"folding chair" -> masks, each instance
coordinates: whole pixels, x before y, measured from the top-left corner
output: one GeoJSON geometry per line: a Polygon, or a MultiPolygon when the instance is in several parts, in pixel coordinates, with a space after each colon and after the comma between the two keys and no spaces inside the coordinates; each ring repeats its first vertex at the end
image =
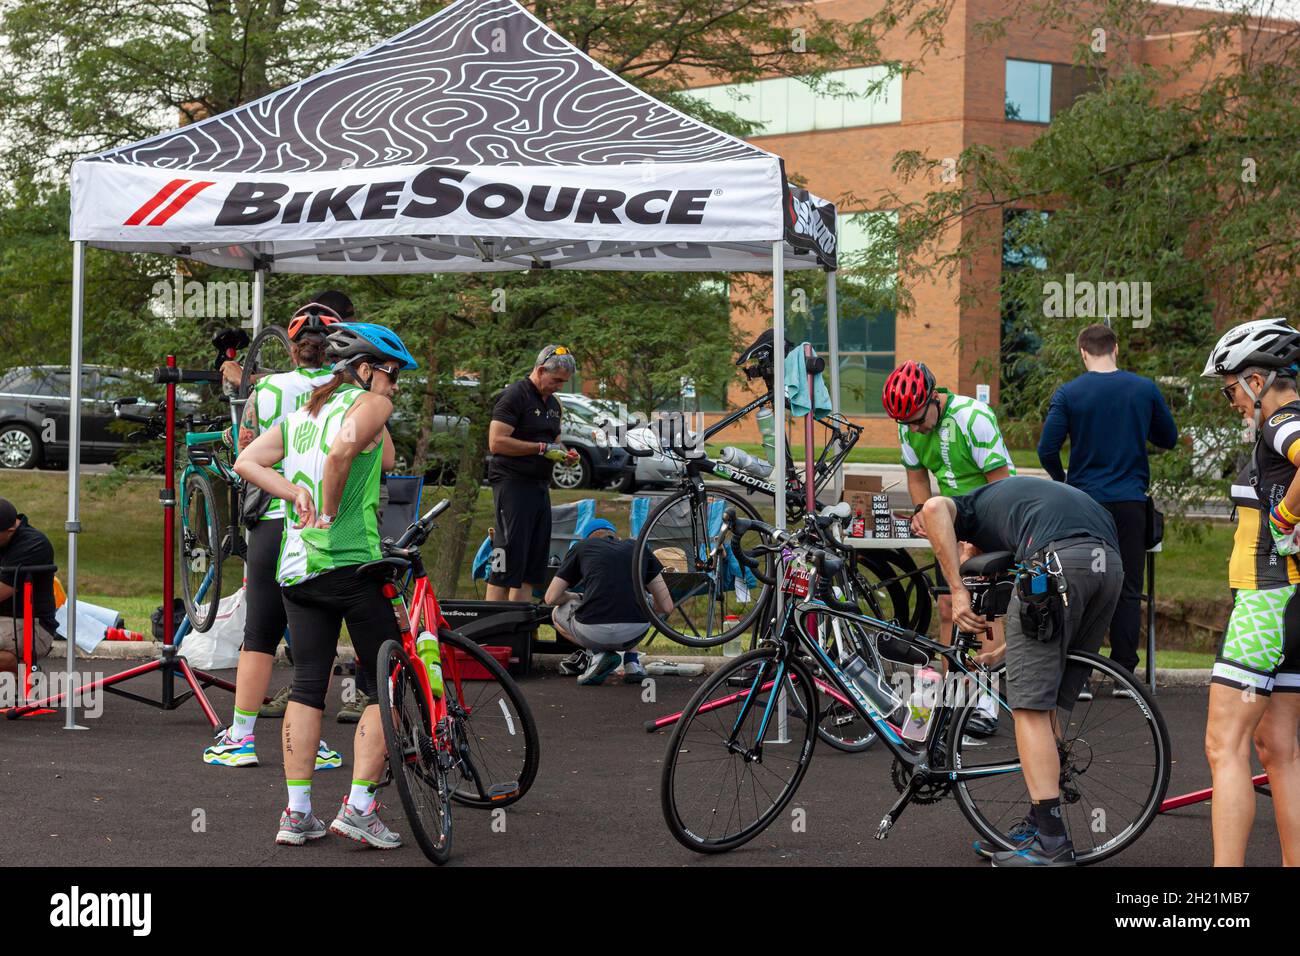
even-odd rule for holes
{"type": "MultiPolygon", "coordinates": [[[[29,565],[25,566],[0,567],[0,582],[6,583],[22,596],[22,639],[16,647],[19,664],[19,683],[21,698],[15,703],[20,706],[31,700],[35,629],[36,623],[33,606],[33,575],[57,572],[57,565],[29,565]]],[[[29,712],[23,716],[56,713],[49,708],[29,712]]]]}
{"type": "Polygon", "coordinates": [[[380,526],[380,537],[397,539],[418,517],[424,479],[422,476],[408,476],[388,475],[385,481],[387,492],[387,502],[384,506],[380,526]]]}

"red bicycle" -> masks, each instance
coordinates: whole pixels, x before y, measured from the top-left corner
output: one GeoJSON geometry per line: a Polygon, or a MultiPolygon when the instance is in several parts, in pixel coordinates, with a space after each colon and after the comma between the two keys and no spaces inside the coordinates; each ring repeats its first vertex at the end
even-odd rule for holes
{"type": "Polygon", "coordinates": [[[422,562],[420,550],[434,528],[434,519],[449,506],[446,498],[410,526],[396,542],[384,541],[383,558],[362,567],[362,572],[382,580],[386,596],[393,600],[401,620],[401,641],[387,640],[380,648],[377,667],[378,701],[388,755],[388,769],[381,787],[393,781],[418,844],[429,859],[439,865],[450,858],[452,839],[452,802],[478,808],[507,806],[523,797],[535,780],[538,764],[538,736],[533,716],[517,684],[500,664],[474,641],[448,628],[422,562]],[[433,694],[427,670],[417,651],[417,640],[426,632],[438,635],[444,688],[441,697],[433,694]]]}

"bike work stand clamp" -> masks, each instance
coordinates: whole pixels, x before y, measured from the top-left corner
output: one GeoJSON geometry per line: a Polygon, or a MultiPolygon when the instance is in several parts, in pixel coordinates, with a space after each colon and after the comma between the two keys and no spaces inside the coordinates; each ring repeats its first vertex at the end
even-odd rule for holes
{"type": "MultiPolygon", "coordinates": [[[[163,646],[157,659],[78,687],[73,693],[84,696],[88,690],[102,690],[164,710],[174,710],[193,696],[214,730],[222,726],[204,691],[204,687],[215,686],[234,694],[235,684],[194,668],[178,652],[174,637],[173,605],[174,597],[175,512],[176,508],[175,465],[176,386],[180,383],[220,382],[220,372],[182,370],[176,366],[175,356],[168,355],[165,366],[155,370],[154,382],[166,385],[166,419],[164,487],[158,495],[164,512],[163,580],[164,584],[163,646]],[[155,671],[162,673],[161,700],[155,700],[120,689],[116,684],[155,671]],[[178,672],[190,689],[178,695],[175,691],[174,679],[178,672]]],[[[7,711],[6,716],[12,719],[27,715],[63,699],[70,691],[65,692],[7,711]]]]}

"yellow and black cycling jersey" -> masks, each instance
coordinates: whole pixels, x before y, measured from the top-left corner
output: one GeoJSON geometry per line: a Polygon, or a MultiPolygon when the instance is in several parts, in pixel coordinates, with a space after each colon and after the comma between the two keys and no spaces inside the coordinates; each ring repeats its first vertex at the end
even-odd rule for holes
{"type": "Polygon", "coordinates": [[[1233,483],[1230,497],[1237,510],[1237,525],[1229,568],[1229,583],[1232,588],[1265,589],[1300,583],[1300,563],[1296,559],[1280,556],[1275,549],[1269,527],[1268,515],[1272,508],[1285,494],[1295,476],[1300,459],[1300,400],[1281,407],[1263,422],[1252,456],[1257,471],[1255,485],[1250,484],[1252,467],[1249,462],[1233,483]]]}

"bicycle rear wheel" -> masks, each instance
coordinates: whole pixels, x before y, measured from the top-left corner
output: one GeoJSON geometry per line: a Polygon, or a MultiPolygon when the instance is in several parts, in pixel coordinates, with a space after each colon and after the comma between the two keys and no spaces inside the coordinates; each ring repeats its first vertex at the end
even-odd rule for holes
{"type": "Polygon", "coordinates": [[[425,696],[410,660],[399,642],[388,639],[379,650],[377,675],[378,701],[391,774],[417,843],[428,859],[440,866],[450,859],[452,839],[452,822],[445,753],[439,750],[438,743],[431,735],[432,722],[425,696]]]}
{"type": "MultiPolygon", "coordinates": [[[[741,635],[753,624],[769,588],[747,576],[732,554],[730,546],[735,537],[721,529],[722,514],[731,509],[741,518],[758,521],[759,515],[750,503],[729,490],[710,487],[699,489],[683,489],[665,498],[649,515],[637,538],[633,559],[634,574],[633,595],[642,613],[661,633],[682,644],[695,647],[715,647],[741,635]],[[659,561],[675,607],[668,614],[660,614],[648,599],[644,583],[651,556],[659,561]]],[[[771,559],[764,558],[764,576],[771,577],[771,559]]]]}
{"type": "Polygon", "coordinates": [[[264,328],[254,337],[245,354],[238,398],[246,401],[251,394],[257,379],[272,374],[289,371],[296,367],[292,357],[290,340],[286,330],[279,326],[272,325],[264,328]]]}
{"type": "Polygon", "coordinates": [[[180,572],[184,605],[192,630],[203,633],[211,627],[215,619],[221,595],[221,568],[224,556],[222,546],[222,521],[214,488],[208,476],[200,471],[191,471],[185,478],[182,486],[180,552],[180,572]]]}
{"type": "Polygon", "coordinates": [[[779,648],[766,647],[744,654],[714,673],[692,698],[676,724],[667,749],[661,781],[661,805],[668,828],[678,842],[697,853],[719,853],[742,845],[764,830],[779,815],[795,793],[809,765],[816,740],[816,723],[806,717],[816,713],[812,679],[806,667],[793,657],[782,659],[779,648]],[[758,665],[742,689],[729,686],[728,677],[758,665]],[[760,750],[758,736],[768,711],[771,715],[760,750]],[[783,694],[798,695],[795,701],[780,702],[783,694]]]}
{"type": "Polygon", "coordinates": [[[453,801],[477,808],[508,806],[523,797],[534,782],[539,764],[539,743],[535,721],[520,689],[503,667],[474,641],[458,633],[444,629],[438,634],[443,656],[445,697],[448,708],[453,757],[448,779],[453,801]],[[464,668],[463,662],[472,662],[488,674],[487,679],[471,680],[453,676],[452,666],[459,675],[464,668]],[[448,652],[461,654],[458,663],[448,666],[448,652]]]}
{"type": "MultiPolygon", "coordinates": [[[[1165,722],[1143,686],[1123,668],[1096,654],[1071,650],[1067,658],[1066,685],[1071,705],[1057,708],[1058,748],[1061,759],[1061,810],[1079,865],[1099,862],[1117,854],[1137,840],[1156,815],[1167,790],[1170,773],[1170,744],[1165,722]],[[1077,699],[1081,688],[1088,688],[1091,700],[1077,699]]],[[[1021,771],[960,781],[954,789],[963,814],[983,837],[1005,848],[1011,848],[1006,834],[1028,811],[1029,797],[1021,771]]],[[[981,739],[967,736],[966,729],[978,709],[973,703],[958,713],[948,741],[956,769],[969,770],[1018,761],[1013,716],[1003,708],[995,735],[981,739]]]]}

